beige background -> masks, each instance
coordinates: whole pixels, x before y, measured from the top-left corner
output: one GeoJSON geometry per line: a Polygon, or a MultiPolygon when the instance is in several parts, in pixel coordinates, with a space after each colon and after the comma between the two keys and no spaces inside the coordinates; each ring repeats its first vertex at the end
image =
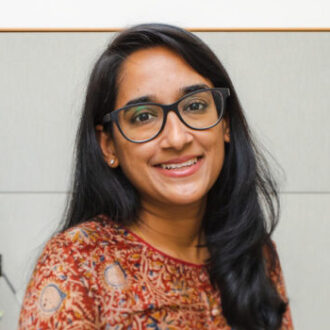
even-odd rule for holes
{"type": "MultiPolygon", "coordinates": [[[[328,329],[330,261],[327,255],[330,247],[328,236],[330,229],[329,219],[330,207],[330,132],[329,128],[330,116],[330,32],[205,32],[197,34],[209,44],[223,62],[231,77],[239,95],[248,120],[260,141],[267,147],[285,170],[287,180],[282,180],[281,192],[282,208],[281,222],[274,236],[280,255],[295,325],[297,329],[328,329]]],[[[0,329],[15,329],[19,311],[19,305],[36,258],[42,246],[59,222],[68,190],[75,133],[77,125],[87,79],[94,62],[111,37],[112,33],[0,33],[0,252],[3,256],[3,268],[19,293],[14,297],[1,277],[0,282],[0,311],[4,312],[0,325],[0,329]]]]}

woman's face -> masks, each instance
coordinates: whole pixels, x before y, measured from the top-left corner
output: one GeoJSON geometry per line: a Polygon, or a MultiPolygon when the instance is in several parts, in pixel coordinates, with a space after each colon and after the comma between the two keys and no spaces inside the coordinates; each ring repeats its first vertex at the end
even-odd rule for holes
{"type": "MultiPolygon", "coordinates": [[[[139,144],[130,142],[123,137],[115,125],[112,140],[101,138],[101,146],[109,164],[110,158],[116,158],[116,163],[139,192],[142,202],[150,202],[165,205],[187,205],[202,202],[218,177],[222,167],[225,153],[224,142],[229,142],[229,133],[228,126],[224,119],[216,126],[207,130],[199,131],[188,128],[181,122],[175,113],[171,111],[168,115],[166,124],[161,134],[151,141],[139,144]],[[172,164],[171,169],[162,168],[162,164],[172,164]]],[[[116,109],[124,106],[127,102],[147,95],[154,103],[169,104],[174,102],[184,95],[181,89],[195,85],[205,85],[209,87],[214,87],[210,81],[199,74],[186,63],[179,55],[164,47],[159,46],[153,48],[136,51],[127,58],[122,66],[118,81],[118,93],[115,106],[116,109]]]]}

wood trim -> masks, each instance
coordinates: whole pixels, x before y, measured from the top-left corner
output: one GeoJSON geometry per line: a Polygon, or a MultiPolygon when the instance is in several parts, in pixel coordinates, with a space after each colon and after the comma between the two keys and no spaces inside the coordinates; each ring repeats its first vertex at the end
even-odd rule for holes
{"type": "MultiPolygon", "coordinates": [[[[184,28],[187,30],[193,32],[330,32],[330,27],[326,28],[317,27],[303,28],[294,27],[292,28],[285,27],[281,28],[273,28],[269,27],[257,28],[237,28],[231,27],[233,28],[184,28]]],[[[61,32],[119,32],[124,30],[124,28],[0,28],[0,32],[36,32],[40,33],[61,32]]]]}

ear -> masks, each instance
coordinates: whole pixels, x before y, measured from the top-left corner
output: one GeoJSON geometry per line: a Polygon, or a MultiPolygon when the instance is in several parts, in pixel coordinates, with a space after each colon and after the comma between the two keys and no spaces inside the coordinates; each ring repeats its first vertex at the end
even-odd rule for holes
{"type": "Polygon", "coordinates": [[[105,132],[102,125],[96,125],[95,128],[96,135],[106,163],[112,168],[119,166],[119,162],[117,157],[116,156],[115,147],[113,141],[113,140],[110,136],[110,135],[105,132]]]}
{"type": "Polygon", "coordinates": [[[230,123],[229,116],[225,116],[227,117],[223,118],[223,129],[224,137],[224,141],[228,143],[230,142],[230,123]]]}

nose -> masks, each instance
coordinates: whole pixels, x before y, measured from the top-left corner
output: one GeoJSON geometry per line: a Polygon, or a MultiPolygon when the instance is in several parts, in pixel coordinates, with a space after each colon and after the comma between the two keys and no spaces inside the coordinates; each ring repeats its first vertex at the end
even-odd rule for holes
{"type": "Polygon", "coordinates": [[[191,133],[191,129],[184,125],[178,117],[175,112],[171,112],[168,113],[165,126],[163,130],[160,135],[161,140],[160,147],[165,148],[173,148],[178,150],[182,150],[185,146],[191,143],[193,139],[193,135],[191,133]]]}

